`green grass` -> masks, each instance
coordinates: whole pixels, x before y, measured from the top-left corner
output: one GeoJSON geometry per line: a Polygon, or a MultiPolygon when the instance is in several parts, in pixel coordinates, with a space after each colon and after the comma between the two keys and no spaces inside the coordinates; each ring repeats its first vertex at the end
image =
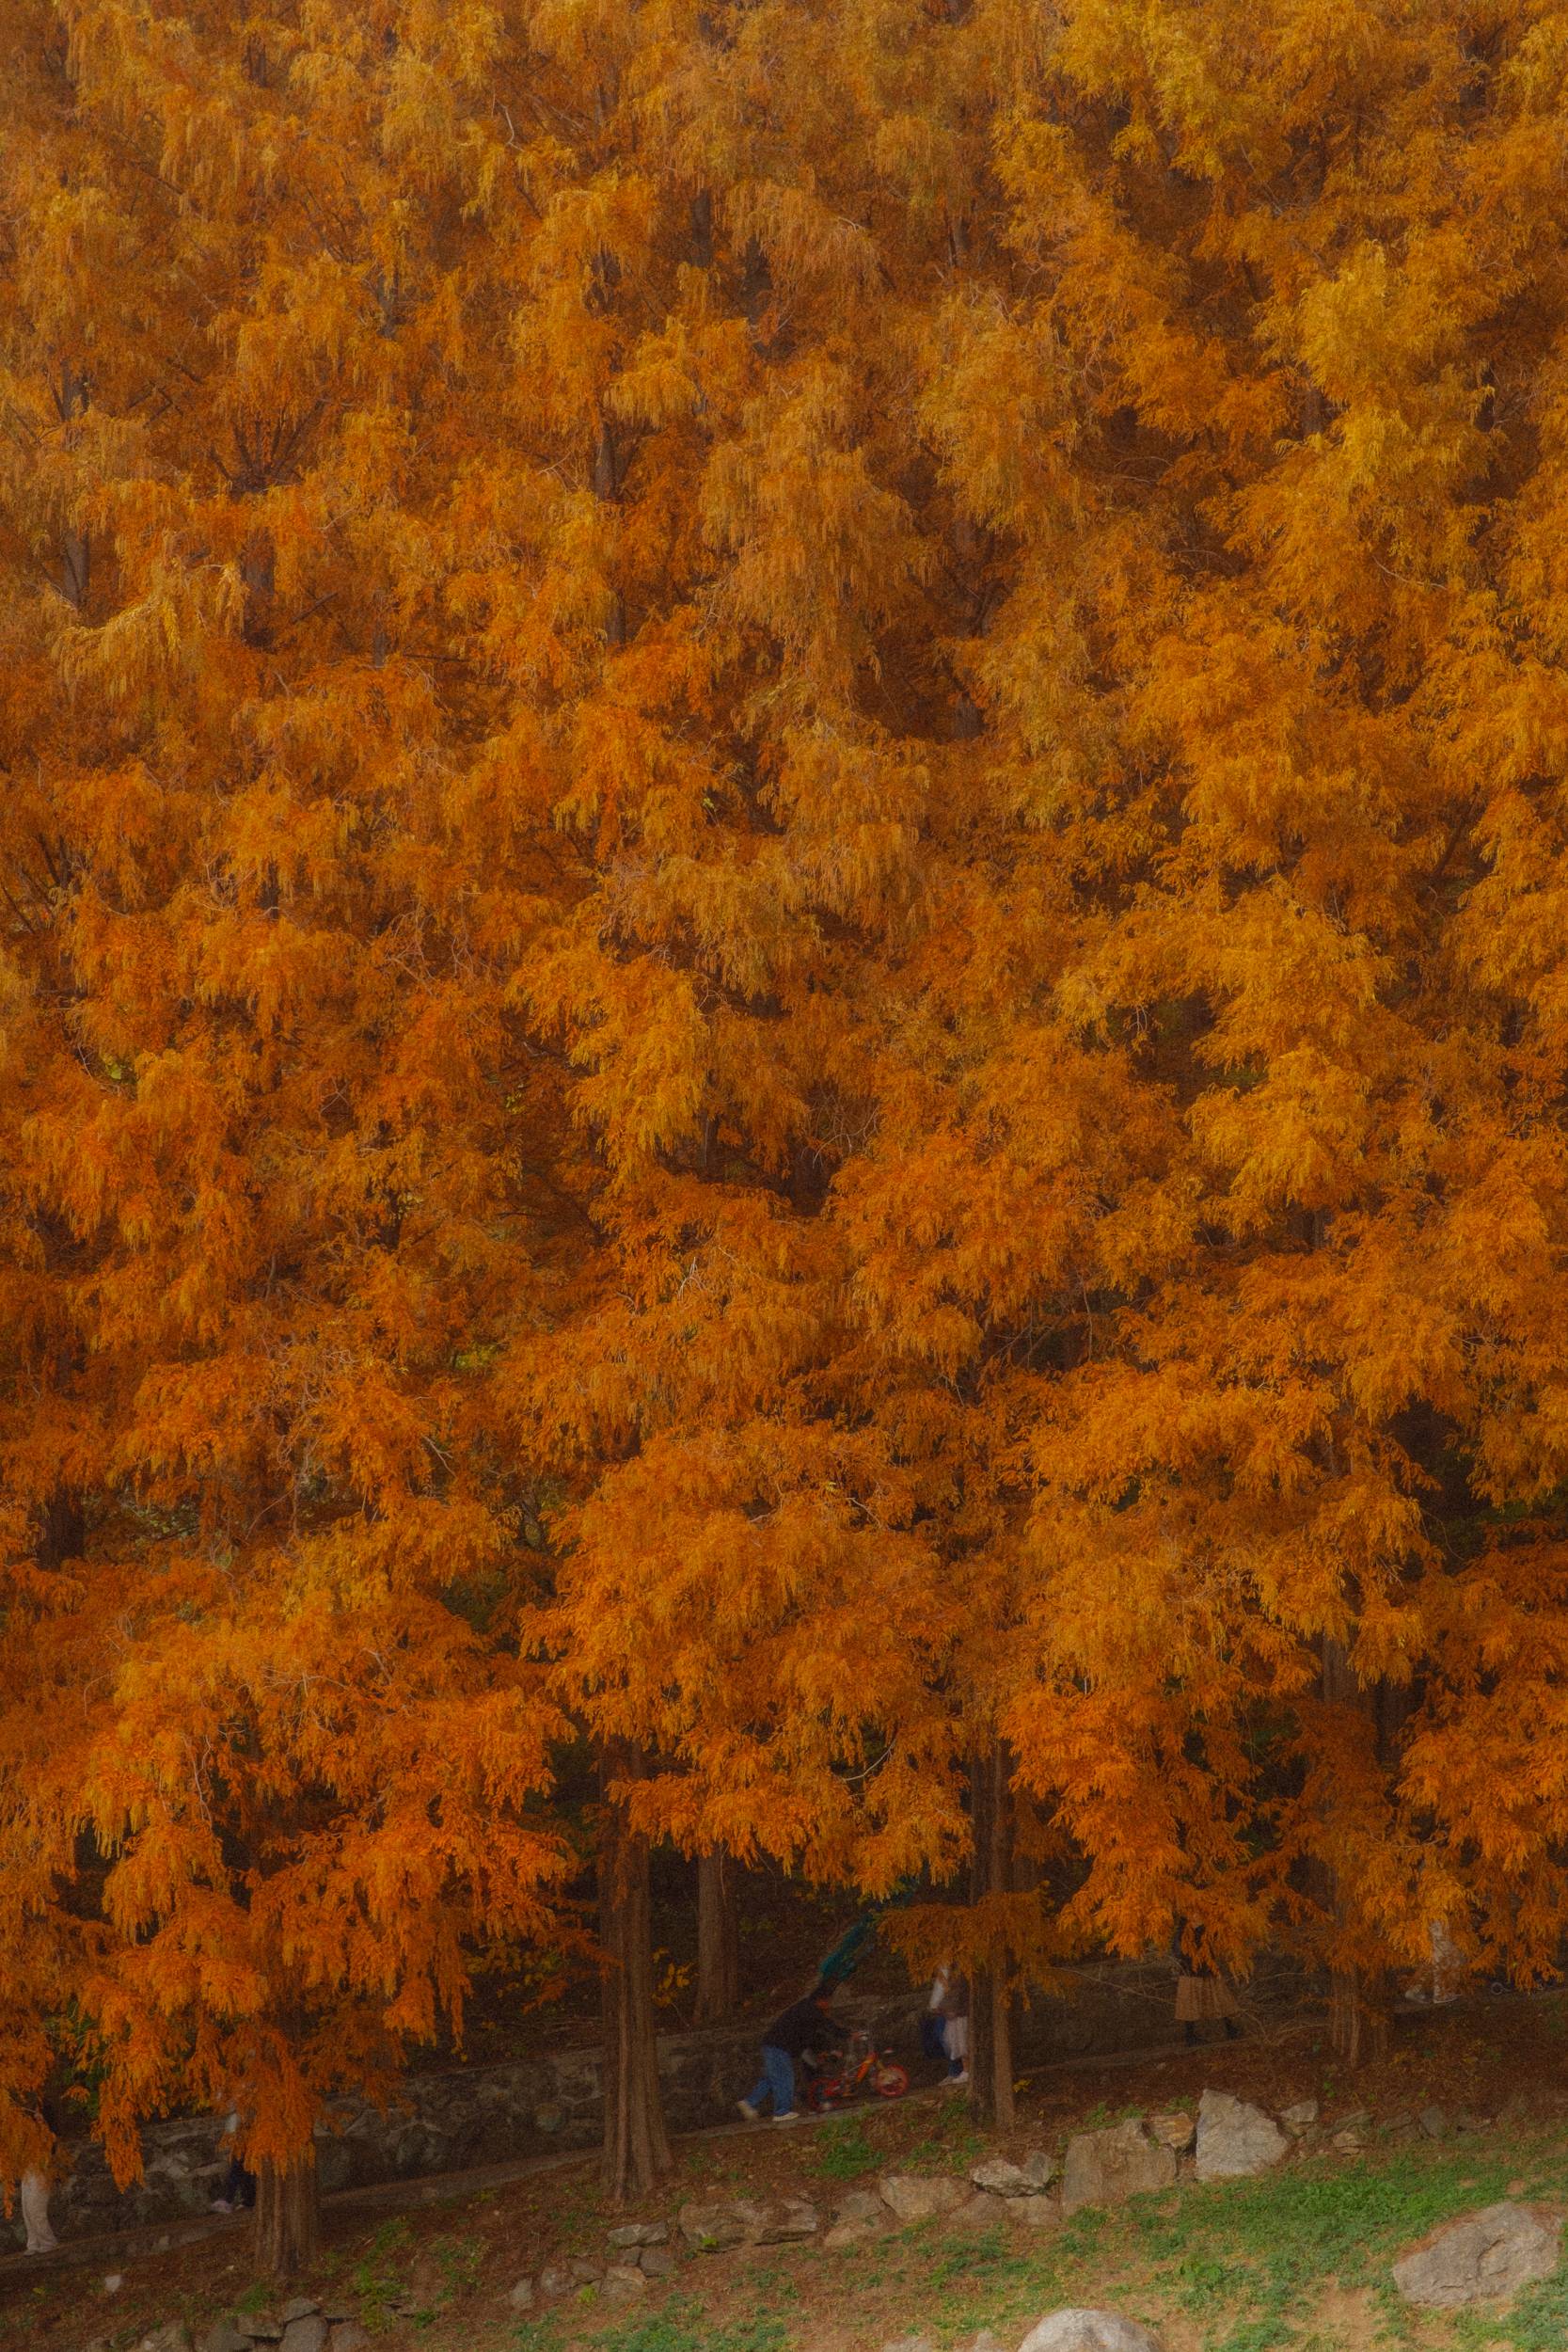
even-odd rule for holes
{"type": "Polygon", "coordinates": [[[408,2219],[400,2217],[380,2226],[367,2249],[351,2273],[351,2284],[358,2297],[362,2323],[373,2332],[383,2327],[390,2315],[392,2302],[404,2283],[394,2259],[407,2249],[413,2236],[408,2219]]]}
{"type": "Polygon", "coordinates": [[[595,2340],[597,2352],[783,2352],[790,2340],[785,2323],[768,2314],[716,2325],[707,2321],[705,2305],[693,2298],[682,2296],[665,2303],[659,2310],[622,2323],[601,2333],[595,2340]]]}
{"type": "MultiPolygon", "coordinates": [[[[1000,2230],[948,2233],[922,2248],[915,2239],[897,2285],[908,2321],[883,2332],[926,2331],[949,2345],[988,2326],[1005,2336],[1061,2303],[1108,2304],[1159,2331],[1162,2316],[1178,2312],[1202,2329],[1205,2352],[1339,2352],[1312,2316],[1322,2297],[1336,2287],[1368,2294],[1389,2352],[1429,2342],[1430,2318],[1404,2306],[1390,2282],[1390,2265],[1414,2242],[1441,2222],[1502,2198],[1515,2180],[1523,2201],[1568,2202],[1568,2148],[1555,2141],[1489,2148],[1474,2144],[1440,2153],[1417,2144],[1348,2166],[1302,2166],[1255,2180],[1164,2192],[1109,2211],[1085,2210],[1046,2237],[1020,2240],[1000,2230]]],[[[1512,2352],[1562,2352],[1568,2342],[1567,2271],[1526,2293],[1507,2312],[1455,2315],[1444,2341],[1462,2352],[1506,2344],[1512,2352]]]]}
{"type": "Polygon", "coordinates": [[[823,2125],[816,2136],[813,2158],[816,2170],[834,2180],[852,2180],[877,2169],[880,2160],[865,2136],[863,2121],[847,2117],[833,2120],[823,2125]]]}

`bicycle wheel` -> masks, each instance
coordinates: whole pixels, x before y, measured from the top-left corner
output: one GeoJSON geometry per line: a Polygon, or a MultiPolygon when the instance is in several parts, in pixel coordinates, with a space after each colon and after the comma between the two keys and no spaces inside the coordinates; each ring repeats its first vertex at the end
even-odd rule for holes
{"type": "Polygon", "coordinates": [[[895,2099],[904,2096],[909,2088],[909,2076],[904,2067],[894,2061],[881,2060],[878,2065],[874,2086],[878,2094],[884,2099],[895,2099]]]}

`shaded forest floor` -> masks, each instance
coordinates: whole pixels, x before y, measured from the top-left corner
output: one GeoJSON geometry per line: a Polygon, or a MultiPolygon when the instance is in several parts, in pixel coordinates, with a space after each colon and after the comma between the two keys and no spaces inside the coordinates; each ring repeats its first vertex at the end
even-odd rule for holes
{"type": "MultiPolygon", "coordinates": [[[[310,2290],[360,2320],[379,2352],[876,2352],[887,2341],[920,2331],[945,2347],[991,2327],[1010,2351],[1031,2321],[1060,2303],[1105,2304],[1154,2326],[1171,2352],[1368,2352],[1375,2345],[1533,2352],[1568,2344],[1568,2270],[1499,2314],[1419,2317],[1400,2306],[1387,2281],[1390,2260],[1439,2220],[1510,2194],[1568,2208],[1568,1992],[1528,2002],[1481,2002],[1400,2024],[1388,2059],[1345,2079],[1310,2025],[1246,2042],[1038,2079],[1022,2092],[1019,2128],[1001,2142],[975,2134],[960,2101],[926,2097],[798,2128],[700,2135],[679,2144],[675,2178],[646,2213],[670,2219],[685,2198],[803,2193],[828,2216],[840,2196],[888,2170],[965,2173],[981,2155],[1057,2145],[1070,2128],[1194,2105],[1204,2087],[1230,2090],[1276,2110],[1302,2097],[1323,2104],[1316,2149],[1259,2181],[1176,2189],[1036,2233],[916,2223],[839,2254],[811,2244],[688,2257],[628,2312],[607,2310],[594,2291],[520,2320],[507,2301],[515,2280],[551,2261],[604,2260],[606,2228],[592,2159],[574,2160],[386,2219],[329,2203],[324,2256],[310,2290]],[[1414,2119],[1432,2104],[1447,2112],[1445,2136],[1427,2139],[1414,2119]],[[1360,2153],[1336,2153],[1331,2136],[1359,2115],[1360,2153]]],[[[196,2335],[222,2313],[277,2306],[249,2270],[249,2230],[236,2223],[194,2245],[127,2260],[112,2295],[99,2268],[30,2273],[21,2261],[0,2265],[0,2352],[118,2352],[179,2316],[196,2335]]]]}

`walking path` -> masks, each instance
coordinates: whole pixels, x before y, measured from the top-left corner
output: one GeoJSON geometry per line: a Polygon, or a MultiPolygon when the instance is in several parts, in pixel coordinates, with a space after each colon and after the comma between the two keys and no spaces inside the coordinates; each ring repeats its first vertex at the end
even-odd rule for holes
{"type": "MultiPolygon", "coordinates": [[[[324,2217],[408,2211],[454,2201],[544,2173],[595,2167],[599,2151],[587,2149],[514,2159],[479,2168],[351,2187],[322,2197],[324,2217]]],[[[210,2215],[65,2240],[50,2254],[0,2256],[0,2281],[93,2265],[109,2273],[134,2260],[252,2228],[254,2216],[244,2214],[210,2215]]],[[[1132,2051],[1061,2058],[1030,2070],[1030,2079],[1140,2066],[1183,2058],[1201,2063],[1208,2052],[1175,2041],[1132,2051]]],[[[770,2128],[742,2122],[709,2125],[673,2136],[683,2143],[723,2139],[770,2128]]],[[[1273,2045],[1306,2028],[1298,2017],[1248,2040],[1273,2045]]],[[[941,2083],[907,2093],[910,2100],[937,2103],[951,2094],[941,2083]]],[[[805,2123],[822,2123],[831,2118],[801,2112],[805,2123]]]]}

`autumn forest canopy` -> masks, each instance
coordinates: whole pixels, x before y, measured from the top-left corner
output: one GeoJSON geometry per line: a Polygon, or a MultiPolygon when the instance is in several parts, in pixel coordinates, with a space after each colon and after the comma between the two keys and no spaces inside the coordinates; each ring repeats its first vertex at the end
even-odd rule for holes
{"type": "Polygon", "coordinates": [[[649,1851],[776,1864],[856,1903],[888,1896],[911,1968],[945,1949],[975,1975],[975,2099],[1006,2106],[1006,1996],[1063,1956],[1169,1947],[1243,1974],[1265,1947],[1323,1973],[1349,2039],[1442,1927],[1474,1967],[1528,1983],[1560,1960],[1568,1894],[1568,5],[1525,0],[8,0],[0,82],[0,2171],[46,2146],[35,2097],[69,2032],[122,2170],[150,2115],[234,2102],[264,2179],[297,2171],[332,2090],[384,2083],[461,2008],[475,1962],[575,1948],[605,1956],[611,2187],[657,2170],[645,1894],[649,1851]]]}

